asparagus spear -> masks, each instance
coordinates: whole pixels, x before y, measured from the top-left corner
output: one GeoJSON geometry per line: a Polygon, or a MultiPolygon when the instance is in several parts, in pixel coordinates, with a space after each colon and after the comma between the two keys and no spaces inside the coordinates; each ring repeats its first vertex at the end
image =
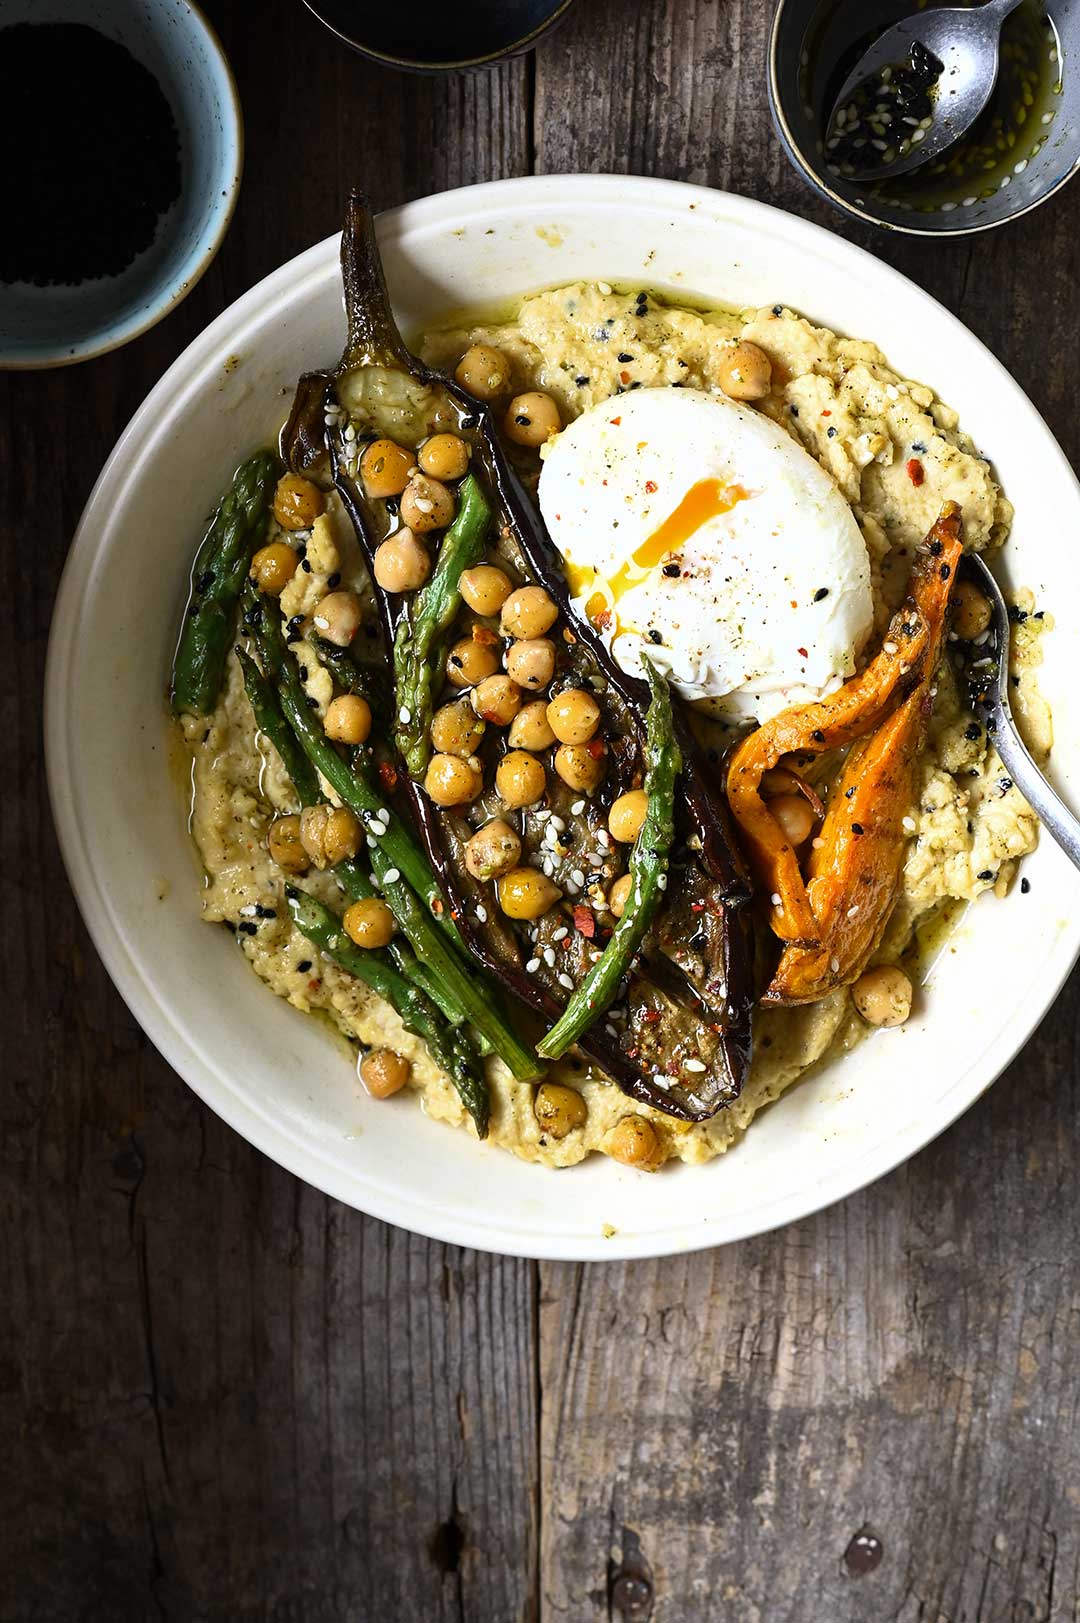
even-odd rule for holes
{"type": "Polygon", "coordinates": [[[647,764],[645,787],[648,797],[648,811],[629,858],[631,889],[622,915],[603,953],[572,994],[561,1017],[537,1046],[539,1056],[559,1059],[610,1005],[624,976],[628,972],[655,913],[667,884],[668,857],[674,834],[674,795],[683,760],[675,737],[669,686],[645,660],[652,698],[646,717],[645,753],[647,764]]]}
{"type": "Polygon", "coordinates": [[[324,798],[319,787],[318,776],[292,730],[286,722],[274,691],[246,649],[238,646],[236,651],[243,675],[246,693],[259,729],[277,751],[293,784],[302,807],[315,804],[324,798]]]}
{"type": "Polygon", "coordinates": [[[436,1062],[453,1080],[481,1138],[488,1134],[489,1100],[486,1079],[464,1036],[450,1028],[424,991],[397,971],[384,953],[358,948],[346,935],[337,916],[308,893],[291,886],[285,892],[291,920],[310,941],[347,972],[368,984],[376,993],[395,1008],[407,1029],[424,1041],[436,1062]]]}
{"type": "Polygon", "coordinates": [[[433,574],[398,622],[393,651],[399,726],[399,746],[410,774],[415,778],[423,775],[431,752],[429,735],[442,645],[460,605],[459,583],[462,572],[476,562],[482,554],[491,515],[490,506],[476,478],[470,474],[460,483],[458,515],[443,537],[433,574]]]}
{"type": "Polygon", "coordinates": [[[227,653],[235,623],[236,607],[254,549],[264,534],[279,463],[274,452],[261,451],[240,466],[219,505],[193,564],[190,596],[174,660],[172,679],[172,704],[175,711],[207,715],[213,710],[220,692],[227,653]]]}

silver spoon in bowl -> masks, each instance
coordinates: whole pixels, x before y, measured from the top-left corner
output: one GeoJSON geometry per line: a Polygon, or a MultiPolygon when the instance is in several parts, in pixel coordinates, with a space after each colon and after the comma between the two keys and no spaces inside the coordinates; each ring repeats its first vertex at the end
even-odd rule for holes
{"type": "Polygon", "coordinates": [[[913,60],[937,59],[932,71],[932,110],[930,127],[903,133],[909,147],[885,162],[860,164],[850,179],[876,182],[905,174],[934,158],[963,137],[987,105],[999,73],[1001,26],[1022,0],[989,0],[975,9],[954,7],[926,10],[891,27],[864,53],[844,82],[831,110],[827,127],[829,138],[836,134],[838,116],[849,107],[856,92],[881,80],[883,70],[905,69],[913,60]]]}
{"type": "Polygon", "coordinates": [[[1080,868],[1080,821],[1058,797],[1022,740],[1012,715],[1009,697],[1009,665],[1010,626],[1008,610],[998,584],[982,558],[974,553],[965,553],[959,568],[989,600],[992,613],[989,637],[981,646],[968,645],[974,658],[967,661],[967,676],[972,685],[972,705],[1013,782],[1039,817],[1042,827],[1052,836],[1076,867],[1080,868]]]}

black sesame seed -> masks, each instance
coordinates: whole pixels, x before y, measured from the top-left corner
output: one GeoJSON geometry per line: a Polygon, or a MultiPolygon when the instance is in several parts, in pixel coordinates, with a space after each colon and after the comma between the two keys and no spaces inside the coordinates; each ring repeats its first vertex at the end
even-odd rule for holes
{"type": "Polygon", "coordinates": [[[928,549],[931,556],[940,556],[943,550],[943,543],[937,540],[933,540],[929,545],[928,549]]]}
{"type": "Polygon", "coordinates": [[[194,618],[198,616],[200,608],[198,603],[193,601],[189,604],[187,612],[190,618],[194,618]]]}
{"type": "Polygon", "coordinates": [[[1008,617],[1011,623],[1019,625],[1024,623],[1028,617],[1027,613],[1014,604],[1009,606],[1008,611],[1008,617]]]}
{"type": "Polygon", "coordinates": [[[655,644],[660,644],[662,641],[662,635],[660,631],[654,628],[649,630],[649,636],[651,641],[655,644]]]}
{"type": "Polygon", "coordinates": [[[978,722],[972,722],[965,730],[964,736],[967,740],[975,742],[981,738],[982,730],[978,722]]]}
{"type": "Polygon", "coordinates": [[[204,594],[214,579],[214,571],[211,569],[202,573],[195,583],[195,591],[204,594]]]}
{"type": "Polygon", "coordinates": [[[582,388],[588,385],[590,381],[590,377],[582,375],[575,378],[575,383],[577,387],[582,388]]]}
{"type": "Polygon", "coordinates": [[[1011,686],[1019,688],[1021,679],[1019,675],[1013,673],[1010,677],[1011,686]]]}
{"type": "Polygon", "coordinates": [[[308,959],[304,959],[297,964],[296,969],[298,973],[307,973],[312,967],[312,961],[308,959]]]}
{"type": "Polygon", "coordinates": [[[1026,878],[1021,878],[1020,887],[1021,894],[1029,894],[1031,888],[1030,881],[1026,878]]]}
{"type": "Polygon", "coordinates": [[[309,561],[305,558],[301,560],[300,568],[306,573],[311,573],[312,567],[309,561]]]}
{"type": "Polygon", "coordinates": [[[300,678],[303,682],[308,679],[308,668],[304,665],[300,665],[298,669],[300,678]]]}
{"type": "Polygon", "coordinates": [[[1045,615],[1045,611],[1039,611],[1035,612],[1032,617],[1038,621],[1042,621],[1045,615]]]}
{"type": "Polygon", "coordinates": [[[851,827],[852,832],[857,836],[861,836],[864,831],[863,825],[857,822],[852,822],[851,827]]]}
{"type": "Polygon", "coordinates": [[[814,601],[817,602],[821,601],[829,595],[829,588],[823,587],[817,590],[814,595],[814,601]]]}
{"type": "Polygon", "coordinates": [[[927,449],[926,445],[921,442],[913,442],[911,449],[916,453],[925,454],[927,449]]]}
{"type": "Polygon", "coordinates": [[[630,390],[632,391],[640,388],[643,386],[641,380],[634,380],[630,385],[630,390]]]}
{"type": "Polygon", "coordinates": [[[939,573],[941,581],[947,581],[952,573],[951,568],[948,564],[941,564],[939,573]]]}
{"type": "Polygon", "coordinates": [[[237,927],[239,932],[254,936],[257,932],[257,925],[253,922],[244,920],[237,927]]]}
{"type": "Polygon", "coordinates": [[[291,618],[287,623],[286,629],[291,639],[299,632],[303,624],[303,615],[299,614],[291,618]]]}
{"type": "Polygon", "coordinates": [[[663,575],[670,577],[678,577],[681,573],[681,569],[678,563],[672,562],[663,566],[663,575]]]}
{"type": "Polygon", "coordinates": [[[307,696],[306,701],[307,706],[312,709],[318,709],[318,700],[311,696],[307,696]]]}
{"type": "Polygon", "coordinates": [[[854,785],[845,791],[845,798],[849,799],[853,797],[856,791],[854,785]]]}
{"type": "Polygon", "coordinates": [[[341,581],[341,572],[335,571],[328,577],[327,584],[328,588],[332,590],[339,586],[341,581]]]}
{"type": "Polygon", "coordinates": [[[772,314],[777,317],[781,316],[783,307],[779,304],[772,306],[772,314]]]}
{"type": "Polygon", "coordinates": [[[460,656],[452,655],[449,658],[448,663],[456,668],[460,668],[463,662],[460,656]]]}
{"type": "Polygon", "coordinates": [[[814,730],[811,734],[812,740],[818,743],[825,743],[825,735],[823,731],[819,730],[814,730]]]}
{"type": "Polygon", "coordinates": [[[521,426],[528,426],[531,422],[531,418],[526,414],[519,413],[515,415],[514,422],[521,426]]]}
{"type": "Polygon", "coordinates": [[[473,414],[462,417],[460,425],[462,429],[470,430],[476,428],[479,424],[480,420],[479,416],[473,414]]]}
{"type": "Polygon", "coordinates": [[[295,551],[298,558],[302,560],[306,556],[307,548],[306,543],[301,541],[296,544],[295,551]]]}
{"type": "Polygon", "coordinates": [[[994,879],[994,874],[992,870],[987,869],[979,872],[977,878],[981,881],[988,882],[994,879]]]}
{"type": "Polygon", "coordinates": [[[838,431],[836,427],[830,425],[827,430],[827,435],[830,439],[836,437],[838,431]]]}
{"type": "Polygon", "coordinates": [[[797,405],[791,404],[789,407],[790,414],[795,418],[799,418],[799,409],[797,405]]]}
{"type": "Polygon", "coordinates": [[[618,362],[623,363],[628,363],[634,360],[634,357],[631,353],[623,351],[618,353],[617,358],[618,362]]]}

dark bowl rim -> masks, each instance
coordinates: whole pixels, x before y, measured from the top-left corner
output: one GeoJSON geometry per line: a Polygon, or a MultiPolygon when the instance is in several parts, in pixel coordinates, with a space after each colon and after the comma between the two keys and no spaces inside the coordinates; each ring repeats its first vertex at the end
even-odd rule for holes
{"type": "Polygon", "coordinates": [[[786,119],[780,102],[778,60],[780,27],[788,0],[777,0],[767,43],[767,87],[771,116],[785,154],[812,189],[852,219],[887,231],[933,239],[974,235],[1011,224],[1045,203],[1066,185],[1080,170],[1080,154],[1051,186],[1020,209],[1006,216],[968,225],[957,224],[934,229],[883,218],[867,209],[858,208],[829,186],[809,165],[786,119]]]}
{"type": "Polygon", "coordinates": [[[540,37],[558,22],[576,1],[562,0],[547,18],[530,31],[496,50],[479,56],[435,62],[427,62],[385,53],[364,44],[328,20],[321,8],[321,0],[302,0],[305,6],[323,27],[363,57],[381,65],[419,74],[430,75],[492,65],[534,45],[540,37]]]}

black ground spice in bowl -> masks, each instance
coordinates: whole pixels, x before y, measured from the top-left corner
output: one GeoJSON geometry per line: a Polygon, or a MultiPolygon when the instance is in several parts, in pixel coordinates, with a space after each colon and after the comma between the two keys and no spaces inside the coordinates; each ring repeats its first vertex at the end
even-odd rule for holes
{"type": "Polygon", "coordinates": [[[0,149],[4,154],[0,183],[4,217],[19,228],[0,234],[0,281],[76,285],[91,279],[119,274],[153,243],[160,219],[181,195],[181,149],[172,111],[155,77],[120,43],[85,25],[74,23],[22,23],[0,29],[0,149]]]}

